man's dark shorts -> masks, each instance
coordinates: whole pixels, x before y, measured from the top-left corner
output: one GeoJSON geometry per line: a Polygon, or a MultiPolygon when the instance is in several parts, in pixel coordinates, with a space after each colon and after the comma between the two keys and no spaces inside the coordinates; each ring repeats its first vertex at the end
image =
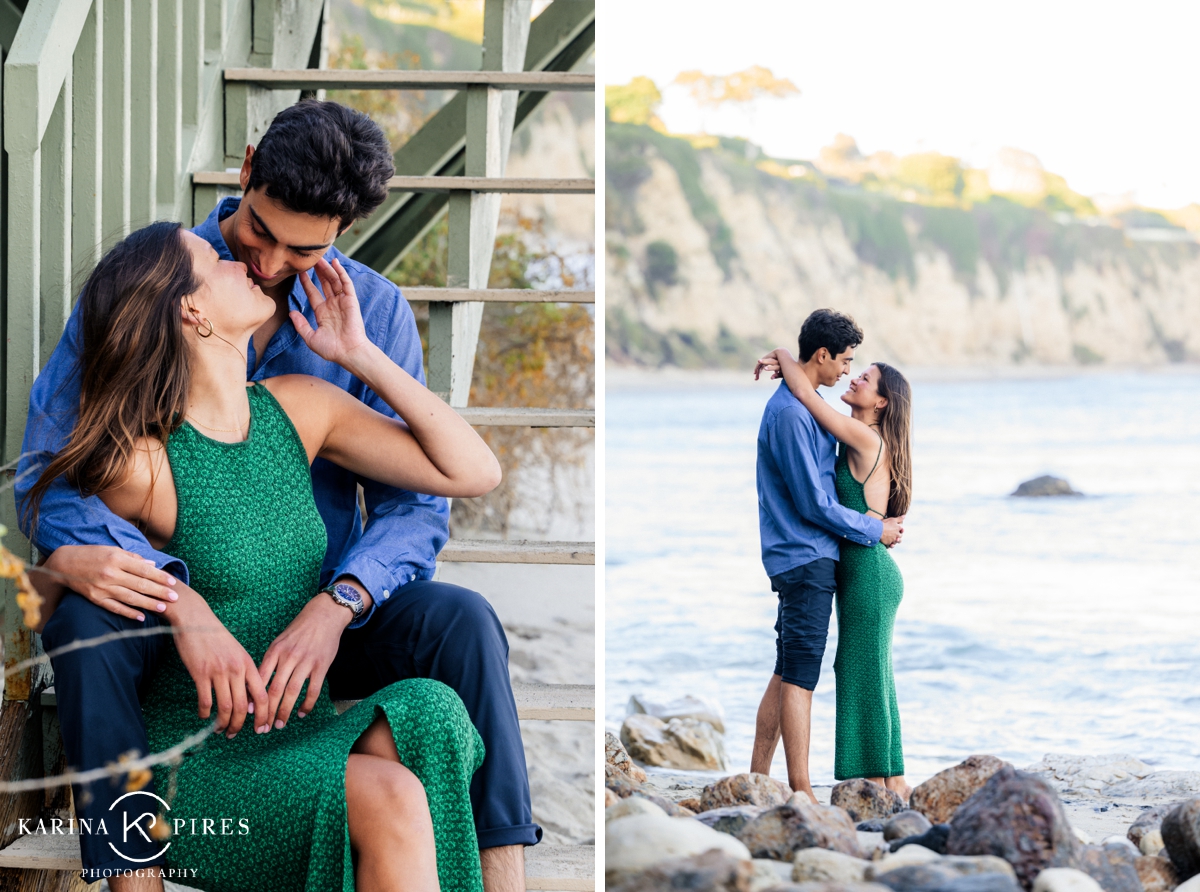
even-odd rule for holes
{"type": "Polygon", "coordinates": [[[826,643],[836,583],[835,579],[836,561],[829,558],[821,558],[771,577],[772,589],[778,593],[779,602],[777,620],[775,625],[777,657],[774,672],[785,682],[810,690],[815,689],[819,676],[826,643]]]}

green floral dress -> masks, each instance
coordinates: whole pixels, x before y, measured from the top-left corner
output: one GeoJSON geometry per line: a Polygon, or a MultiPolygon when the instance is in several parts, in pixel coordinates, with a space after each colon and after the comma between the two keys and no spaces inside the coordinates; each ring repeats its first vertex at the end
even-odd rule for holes
{"type": "MultiPolygon", "coordinates": [[[[345,771],[351,746],[379,715],[389,722],[401,761],[423,782],[433,819],[441,889],[482,892],[480,861],[468,791],[472,776],[484,759],[484,746],[456,693],[438,681],[415,679],[391,684],[338,717],[325,687],[313,711],[303,719],[293,715],[284,729],[256,735],[251,716],[234,740],[213,734],[177,767],[159,766],[154,773],[157,792],[171,804],[165,817],[174,831],[166,855],[169,867],[189,870],[185,884],[207,890],[354,890],[354,880],[345,794],[345,771]]],[[[317,592],[327,535],[313,498],[307,454],[291,421],[265,386],[250,386],[251,425],[247,441],[231,444],[211,440],[186,423],[170,438],[167,451],[180,506],[174,536],[164,550],[188,564],[192,587],[202,594],[221,621],[259,664],[269,645],[317,592]]],[[[142,706],[152,752],[167,749],[209,724],[198,717],[196,687],[173,647],[149,682],[142,706]]]]}
{"type": "MultiPolygon", "coordinates": [[[[838,640],[834,666],[836,677],[835,778],[839,780],[862,777],[888,777],[904,774],[900,719],[895,688],[891,647],[895,618],[903,596],[903,579],[886,546],[878,542],[872,549],[842,539],[837,570],[836,606],[838,622],[838,640]]],[[[863,486],[851,475],[846,446],[842,445],[837,463],[835,485],[841,505],[864,514],[868,509],[863,486]]]]}

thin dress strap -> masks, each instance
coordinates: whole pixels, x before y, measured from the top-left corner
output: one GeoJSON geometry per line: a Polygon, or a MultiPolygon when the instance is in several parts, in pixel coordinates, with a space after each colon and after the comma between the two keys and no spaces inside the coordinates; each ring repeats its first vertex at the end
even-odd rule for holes
{"type": "MultiPolygon", "coordinates": [[[[880,437],[879,451],[878,451],[875,463],[871,470],[861,484],[864,490],[864,502],[865,500],[865,487],[870,478],[878,467],[881,458],[883,445],[882,437],[880,437]]],[[[878,514],[882,519],[884,516],[883,514],[868,506],[867,511],[873,513],[878,514]]]]}

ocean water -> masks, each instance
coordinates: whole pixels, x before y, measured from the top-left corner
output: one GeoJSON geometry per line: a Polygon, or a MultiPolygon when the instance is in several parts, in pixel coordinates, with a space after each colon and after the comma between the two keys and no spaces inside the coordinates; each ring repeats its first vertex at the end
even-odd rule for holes
{"type": "MultiPolygon", "coordinates": [[[[1153,371],[1097,373],[1036,379],[914,380],[914,499],[902,545],[892,552],[906,578],[893,649],[908,776],[914,783],[973,753],[993,753],[1024,767],[1048,753],[1130,753],[1160,768],[1200,769],[1200,411],[1200,374],[1196,368],[1171,367],[1153,371]],[[1019,482],[1044,473],[1066,477],[1085,498],[1015,499],[1007,496],[1019,482]]],[[[606,727],[617,730],[633,693],[661,700],[689,693],[718,700],[726,713],[726,747],[734,770],[748,770],[756,707],[773,668],[775,599],[760,561],[755,483],[755,442],[762,409],[776,384],[750,381],[731,378],[646,379],[608,390],[606,438],[606,727]]],[[[835,617],[814,702],[811,768],[815,783],[833,782],[835,617]]],[[[771,773],[786,777],[781,749],[771,773]]]]}

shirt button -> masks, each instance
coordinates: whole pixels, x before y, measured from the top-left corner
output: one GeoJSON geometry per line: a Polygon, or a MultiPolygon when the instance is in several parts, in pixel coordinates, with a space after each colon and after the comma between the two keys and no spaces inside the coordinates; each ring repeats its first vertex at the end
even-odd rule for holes
{"type": "Polygon", "coordinates": [[[383,599],[385,600],[389,598],[391,593],[387,590],[383,590],[383,599]]]}
{"type": "Polygon", "coordinates": [[[410,576],[410,581],[415,581],[416,577],[415,573],[410,576]]]}

